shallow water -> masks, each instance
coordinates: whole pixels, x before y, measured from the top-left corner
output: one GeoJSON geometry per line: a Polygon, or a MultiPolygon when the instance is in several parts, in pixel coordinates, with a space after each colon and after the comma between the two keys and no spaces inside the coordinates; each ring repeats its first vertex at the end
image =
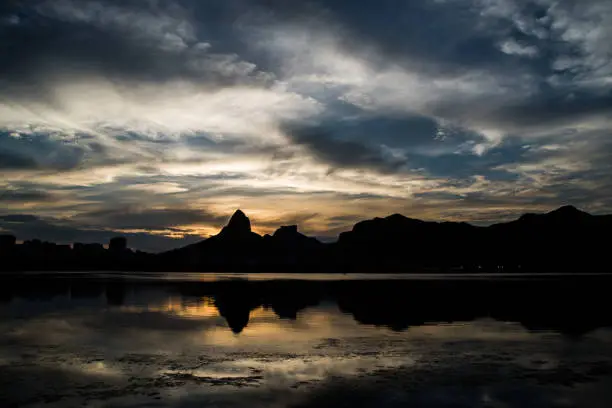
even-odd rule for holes
{"type": "Polygon", "coordinates": [[[488,407],[612,407],[612,319],[609,315],[607,297],[612,279],[602,276],[477,277],[469,278],[423,276],[392,280],[380,275],[303,277],[224,275],[143,275],[98,273],[94,274],[51,274],[3,277],[0,292],[0,407],[191,407],[214,406],[249,407],[378,407],[383,406],[488,407]]]}

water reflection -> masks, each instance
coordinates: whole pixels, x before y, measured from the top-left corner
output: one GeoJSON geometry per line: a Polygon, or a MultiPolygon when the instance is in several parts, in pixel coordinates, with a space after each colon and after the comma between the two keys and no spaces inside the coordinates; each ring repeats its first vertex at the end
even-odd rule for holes
{"type": "Polygon", "coordinates": [[[581,335],[595,329],[612,324],[612,317],[607,313],[608,277],[598,277],[496,280],[433,279],[398,281],[378,280],[360,281],[225,281],[207,282],[135,281],[96,279],[17,278],[4,281],[1,298],[7,313],[36,313],[37,305],[45,310],[56,308],[85,307],[122,307],[124,311],[144,311],[164,313],[187,318],[223,317],[232,331],[237,334],[241,333],[254,315],[263,313],[269,309],[280,319],[296,320],[300,312],[324,302],[336,304],[341,312],[352,316],[360,324],[382,326],[398,331],[428,323],[469,321],[486,316],[501,321],[518,322],[531,331],[550,330],[570,335],[581,335]]]}
{"type": "Polygon", "coordinates": [[[214,405],[251,406],[390,406],[405,405],[446,407],[609,406],[612,398],[608,393],[612,371],[612,319],[606,312],[608,277],[551,277],[536,280],[506,279],[322,281],[195,281],[38,276],[35,280],[15,277],[2,282],[0,312],[0,406],[157,406],[182,407],[214,405]]]}

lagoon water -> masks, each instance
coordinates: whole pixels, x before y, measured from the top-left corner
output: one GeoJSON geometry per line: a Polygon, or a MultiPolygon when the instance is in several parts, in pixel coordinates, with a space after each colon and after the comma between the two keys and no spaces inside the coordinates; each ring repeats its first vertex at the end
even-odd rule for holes
{"type": "Polygon", "coordinates": [[[467,276],[393,275],[171,274],[47,273],[2,276],[0,295],[0,407],[10,407],[472,407],[612,407],[612,317],[608,315],[608,294],[612,279],[602,275],[477,275],[467,276]]]}

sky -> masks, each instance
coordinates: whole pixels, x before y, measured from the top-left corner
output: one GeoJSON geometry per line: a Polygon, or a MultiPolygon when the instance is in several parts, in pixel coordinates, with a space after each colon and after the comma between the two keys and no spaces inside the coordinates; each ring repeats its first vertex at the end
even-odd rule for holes
{"type": "Polygon", "coordinates": [[[483,225],[512,219],[525,212],[544,212],[568,203],[595,214],[612,213],[612,7],[610,0],[360,0],[206,0],[3,0],[0,9],[0,231],[15,233],[20,240],[36,238],[58,242],[104,242],[118,233],[127,236],[132,247],[153,252],[174,248],[214,235],[238,207],[250,217],[256,233],[271,233],[281,225],[298,224],[301,232],[330,241],[360,220],[397,213],[419,219],[465,221],[483,225]]]}

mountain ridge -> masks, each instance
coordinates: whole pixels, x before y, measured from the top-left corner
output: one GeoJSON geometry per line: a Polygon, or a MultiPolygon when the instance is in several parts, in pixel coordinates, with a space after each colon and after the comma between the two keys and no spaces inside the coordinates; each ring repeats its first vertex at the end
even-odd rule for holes
{"type": "Polygon", "coordinates": [[[612,227],[612,215],[591,215],[572,206],[564,206],[545,213],[527,213],[512,221],[483,226],[472,225],[466,222],[440,221],[426,221],[396,214],[359,221],[350,230],[340,233],[336,242],[326,244],[299,232],[297,225],[280,226],[273,234],[260,235],[252,231],[250,219],[242,210],[237,210],[218,234],[187,246],[157,254],[133,253],[124,241],[119,250],[107,251],[99,244],[75,244],[72,249],[47,243],[15,245],[15,236],[0,240],[0,254],[9,260],[1,269],[31,270],[35,268],[76,269],[116,269],[239,272],[308,272],[319,271],[342,272],[447,272],[452,271],[475,272],[513,272],[542,271],[553,272],[592,269],[599,272],[609,264],[607,235],[612,227]]]}
{"type": "MultiPolygon", "coordinates": [[[[419,270],[431,269],[446,270],[456,269],[473,271],[488,270],[521,270],[533,268],[546,269],[580,265],[588,257],[595,260],[593,251],[602,249],[588,237],[594,237],[612,224],[612,217],[592,215],[571,206],[564,206],[549,212],[539,214],[527,213],[512,221],[485,226],[478,226],[465,222],[441,221],[426,221],[396,214],[359,221],[350,230],[340,233],[335,243],[323,243],[314,238],[299,233],[297,226],[282,226],[271,235],[261,236],[252,232],[247,247],[241,246],[247,241],[233,241],[223,236],[222,232],[189,247],[171,251],[174,255],[174,261],[180,264],[182,258],[195,260],[191,267],[211,267],[238,270],[251,267],[300,269],[319,268],[348,271],[381,269],[386,271],[419,270]],[[210,240],[228,243],[221,249],[216,246],[214,256],[205,248],[210,240]],[[563,253],[552,256],[557,250],[563,253]],[[555,257],[563,263],[553,261],[555,257]],[[572,234],[580,239],[573,239],[572,234]],[[569,260],[567,254],[573,255],[569,260]]],[[[245,215],[239,209],[238,214],[245,215]]]]}

